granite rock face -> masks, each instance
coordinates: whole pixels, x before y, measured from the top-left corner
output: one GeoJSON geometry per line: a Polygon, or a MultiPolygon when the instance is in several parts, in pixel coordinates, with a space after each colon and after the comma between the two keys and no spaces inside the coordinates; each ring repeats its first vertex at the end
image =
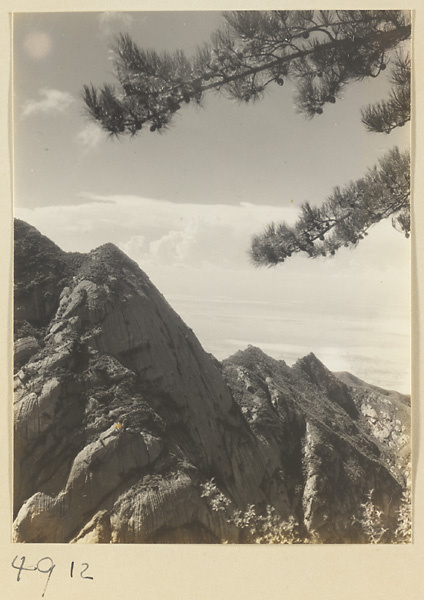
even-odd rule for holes
{"type": "Polygon", "coordinates": [[[400,411],[392,421],[384,416],[384,391],[354,386],[347,376],[333,375],[311,354],[291,368],[250,347],[220,364],[203,350],[195,335],[183,322],[137,265],[110,243],[85,255],[65,253],[28,224],[15,222],[15,331],[14,536],[17,542],[146,543],[211,543],[240,541],[240,531],[202,495],[203,485],[212,478],[235,509],[244,510],[250,503],[261,509],[271,505],[284,519],[294,516],[307,537],[316,542],[365,541],[362,532],[351,522],[371,488],[389,526],[393,522],[402,492],[402,472],[396,468],[396,451],[402,444],[407,454],[408,410],[400,411]],[[381,432],[391,425],[389,437],[381,432]]]}
{"type": "MultiPolygon", "coordinates": [[[[304,524],[312,541],[330,542],[346,540],[347,518],[358,514],[358,508],[372,489],[373,499],[388,518],[387,526],[394,526],[391,520],[401,489],[400,485],[406,462],[401,465],[402,449],[405,460],[409,446],[409,412],[405,410],[402,414],[404,437],[390,447],[381,443],[379,437],[366,423],[360,413],[361,403],[357,389],[345,384],[342,375],[338,377],[332,373],[312,354],[300,359],[291,369],[283,362],[272,359],[257,348],[251,347],[223,361],[223,373],[244,415],[261,446],[261,453],[267,457],[267,468],[279,470],[280,485],[272,502],[275,507],[285,497],[286,509],[293,511],[298,521],[304,524]],[[398,470],[391,468],[396,463],[398,470]]],[[[364,397],[380,406],[384,406],[383,390],[373,396],[362,389],[364,397]]],[[[351,541],[362,541],[360,532],[351,530],[348,535],[351,541]]]]}

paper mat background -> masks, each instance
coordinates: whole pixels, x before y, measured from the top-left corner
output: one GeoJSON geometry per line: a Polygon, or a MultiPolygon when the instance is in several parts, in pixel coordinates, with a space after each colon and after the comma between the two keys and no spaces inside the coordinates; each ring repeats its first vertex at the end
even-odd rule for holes
{"type": "Polygon", "coordinates": [[[352,599],[394,600],[401,596],[413,600],[424,598],[424,495],[423,472],[420,440],[423,432],[419,404],[424,395],[423,379],[420,375],[420,331],[422,336],[423,317],[419,310],[423,295],[424,243],[419,234],[424,231],[423,184],[423,133],[421,104],[423,96],[423,55],[424,5],[419,1],[349,2],[338,0],[336,8],[399,8],[414,9],[414,44],[415,60],[414,93],[415,117],[413,125],[414,205],[413,266],[413,384],[412,388],[414,468],[414,544],[407,546],[187,546],[101,546],[12,544],[10,540],[11,522],[11,423],[12,419],[11,372],[12,241],[11,234],[12,217],[10,111],[10,12],[136,10],[175,10],[295,8],[335,8],[334,3],[312,2],[302,5],[291,0],[278,4],[266,1],[205,4],[199,1],[183,2],[155,1],[47,0],[28,1],[1,0],[0,9],[0,104],[2,111],[0,141],[0,272],[1,280],[0,309],[0,375],[2,383],[0,445],[2,472],[0,492],[0,596],[14,600],[41,599],[44,576],[24,572],[20,583],[16,582],[17,571],[10,566],[14,556],[26,556],[29,565],[49,555],[56,565],[45,598],[105,600],[120,599],[160,600],[171,598],[177,600],[240,600],[309,599],[313,600],[352,599]],[[79,564],[88,563],[92,581],[69,577],[70,562],[75,561],[75,573],[79,564]]]}

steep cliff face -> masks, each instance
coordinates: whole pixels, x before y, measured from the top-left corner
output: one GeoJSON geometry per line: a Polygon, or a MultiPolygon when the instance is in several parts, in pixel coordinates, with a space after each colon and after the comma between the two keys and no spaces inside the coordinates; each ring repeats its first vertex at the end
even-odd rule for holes
{"type": "MultiPolygon", "coordinates": [[[[393,500],[399,497],[401,487],[389,473],[378,439],[372,435],[366,435],[351,389],[335,376],[312,354],[300,360],[290,369],[283,361],[277,361],[267,356],[258,348],[250,347],[245,351],[239,352],[223,362],[223,373],[256,437],[260,441],[262,454],[268,457],[268,467],[279,469],[281,481],[277,494],[281,500],[283,487],[287,495],[287,504],[292,506],[299,521],[304,523],[312,539],[328,542],[346,539],[346,515],[357,515],[359,506],[369,491],[374,489],[374,499],[386,515],[393,515],[393,500]]],[[[357,541],[361,541],[361,532],[352,530],[349,535],[357,541]]]]}
{"type": "MultiPolygon", "coordinates": [[[[362,419],[368,392],[360,401],[352,387],[330,373],[312,354],[299,362],[292,369],[252,348],[229,359],[222,366],[205,352],[191,330],[186,326],[138,266],[110,243],[84,255],[65,253],[30,226],[18,221],[15,228],[15,336],[14,537],[19,542],[201,542],[238,541],[240,532],[220,511],[214,511],[202,494],[202,485],[212,478],[235,508],[272,505],[283,518],[294,516],[306,533],[317,541],[363,541],[363,535],[351,522],[367,492],[373,488],[388,524],[392,521],[402,492],[397,471],[390,474],[373,429],[362,419]]],[[[378,402],[378,392],[374,391],[373,403],[378,402]]]]}
{"type": "Polygon", "coordinates": [[[349,392],[358,410],[358,422],[361,428],[373,439],[380,449],[381,457],[391,472],[401,479],[404,474],[410,470],[411,456],[411,404],[410,397],[392,390],[385,390],[365,382],[349,373],[343,372],[333,374],[349,387],[349,392]]]}

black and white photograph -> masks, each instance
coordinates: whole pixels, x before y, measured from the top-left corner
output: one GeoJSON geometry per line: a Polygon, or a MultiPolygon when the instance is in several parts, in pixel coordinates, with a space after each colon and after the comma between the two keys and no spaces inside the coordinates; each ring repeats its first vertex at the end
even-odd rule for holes
{"type": "Polygon", "coordinates": [[[159,544],[410,545],[412,541],[411,377],[411,72],[411,10],[255,10],[217,11],[61,12],[14,12],[12,22],[14,277],[13,308],[13,542],[32,544],[159,544]]]}

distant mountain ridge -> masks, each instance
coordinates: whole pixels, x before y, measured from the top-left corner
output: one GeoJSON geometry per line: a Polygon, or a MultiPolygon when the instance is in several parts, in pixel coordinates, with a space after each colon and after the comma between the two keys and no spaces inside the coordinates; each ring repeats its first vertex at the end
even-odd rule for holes
{"type": "Polygon", "coordinates": [[[348,374],[332,374],[312,353],[291,367],[251,346],[220,363],[204,351],[197,339],[139,267],[114,245],[107,244],[87,254],[66,253],[23,221],[15,221],[15,336],[14,535],[16,541],[35,542],[159,543],[211,543],[244,541],[242,532],[219,511],[213,509],[202,491],[211,478],[236,511],[253,504],[259,512],[271,506],[282,519],[295,519],[303,535],[311,541],[329,543],[365,542],[367,538],[355,520],[370,489],[388,528],[394,528],[403,488],[403,469],[409,458],[409,409],[406,398],[365,384],[348,374]]]}

